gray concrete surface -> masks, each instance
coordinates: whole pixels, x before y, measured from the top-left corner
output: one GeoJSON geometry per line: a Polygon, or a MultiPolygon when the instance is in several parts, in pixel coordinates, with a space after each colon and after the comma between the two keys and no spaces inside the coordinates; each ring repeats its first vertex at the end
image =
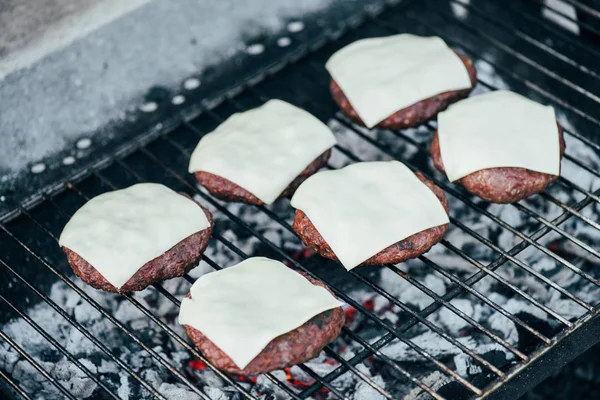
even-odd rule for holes
{"type": "Polygon", "coordinates": [[[0,173],[4,178],[36,163],[64,148],[73,147],[79,138],[93,134],[112,122],[124,119],[126,110],[138,107],[144,93],[152,86],[177,87],[186,76],[200,73],[205,66],[229,58],[245,49],[245,43],[253,38],[283,29],[286,22],[327,7],[332,0],[284,0],[275,2],[268,0],[237,1],[233,0],[130,0],[126,2],[115,0],[92,1],[88,0],[5,0],[0,3],[0,133],[0,173]]]}

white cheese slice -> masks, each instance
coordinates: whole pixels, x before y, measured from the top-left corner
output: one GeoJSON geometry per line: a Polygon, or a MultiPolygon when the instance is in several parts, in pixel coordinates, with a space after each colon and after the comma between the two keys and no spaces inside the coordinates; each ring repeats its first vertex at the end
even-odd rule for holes
{"type": "Polygon", "coordinates": [[[317,157],[335,145],[336,141],[330,129],[315,117],[303,110],[281,100],[270,100],[262,106],[242,113],[236,113],[223,122],[216,130],[204,136],[192,154],[189,166],[189,172],[205,171],[224,178],[238,185],[248,191],[267,204],[274,202],[290,183],[317,157]]]}
{"type": "Polygon", "coordinates": [[[449,223],[448,215],[437,197],[408,167],[397,161],[387,162],[365,162],[353,164],[342,169],[321,172],[309,178],[298,188],[291,201],[291,205],[305,213],[345,267],[350,270],[387,247],[412,235],[427,229],[449,223]]]}
{"type": "Polygon", "coordinates": [[[428,98],[444,92],[471,88],[472,86],[467,70],[460,58],[438,37],[421,37],[409,34],[402,34],[392,36],[359,40],[337,51],[326,63],[326,68],[342,90],[366,126],[371,128],[396,112],[428,98]]]}
{"type": "Polygon", "coordinates": [[[123,189],[102,194],[90,200],[73,215],[63,230],[59,240],[59,244],[75,252],[90,264],[109,282],[117,288],[122,287],[143,265],[164,253],[178,243],[193,234],[208,228],[210,224],[201,207],[193,201],[160,184],[150,183],[142,183],[123,189]]]}
{"type": "Polygon", "coordinates": [[[462,100],[438,115],[438,131],[441,155],[445,170],[449,180],[454,181],[479,170],[500,167],[518,167],[554,175],[560,175],[560,160],[559,137],[554,109],[549,106],[544,106],[513,92],[499,90],[462,100]]]}
{"type": "Polygon", "coordinates": [[[193,284],[190,291],[191,297],[182,300],[178,323],[188,325],[200,331],[231,358],[240,369],[244,368],[275,338],[297,328],[316,315],[328,310],[339,307],[343,304],[324,288],[312,284],[306,278],[277,261],[262,257],[254,257],[228,268],[202,276],[193,284]]]}

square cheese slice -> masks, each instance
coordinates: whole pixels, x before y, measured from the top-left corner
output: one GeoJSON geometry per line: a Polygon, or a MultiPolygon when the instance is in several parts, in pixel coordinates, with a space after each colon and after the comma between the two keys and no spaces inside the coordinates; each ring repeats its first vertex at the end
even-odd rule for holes
{"type": "Polygon", "coordinates": [[[466,67],[456,53],[439,37],[422,37],[409,34],[402,34],[391,36],[358,40],[336,52],[326,63],[326,68],[342,90],[366,126],[371,128],[396,112],[428,98],[444,92],[471,88],[472,86],[466,67]]]}
{"type": "Polygon", "coordinates": [[[231,267],[202,276],[192,286],[190,290],[191,297],[182,300],[178,323],[188,325],[200,331],[235,362],[240,369],[244,368],[274,339],[297,328],[313,317],[323,312],[344,305],[324,288],[314,285],[301,275],[278,261],[262,257],[253,257],[231,267]]]}
{"type": "Polygon", "coordinates": [[[178,243],[193,234],[208,228],[210,224],[202,208],[192,200],[160,184],[150,183],[142,183],[120,190],[105,193],[91,199],[73,215],[61,233],[59,244],[75,252],[90,264],[109,282],[117,288],[122,287],[143,265],[166,252],[178,243]]]}
{"type": "Polygon", "coordinates": [[[466,99],[456,103],[438,115],[438,132],[441,155],[445,171],[450,181],[456,181],[474,172],[484,169],[502,167],[518,167],[553,175],[560,175],[560,149],[558,128],[553,107],[544,106],[514,92],[499,90],[466,99]]]}
{"type": "Polygon", "coordinates": [[[224,178],[238,185],[254,195],[268,205],[276,200],[289,184],[316,158],[335,145],[336,141],[330,129],[310,113],[281,100],[270,100],[262,106],[245,112],[232,115],[215,130],[202,138],[192,154],[189,166],[189,172],[205,171],[224,178]]]}
{"type": "Polygon", "coordinates": [[[387,162],[365,162],[353,164],[342,169],[321,172],[309,178],[298,188],[291,201],[292,206],[303,211],[335,253],[346,269],[352,269],[387,247],[412,235],[427,229],[449,223],[448,215],[437,197],[408,167],[397,161],[387,162]]]}

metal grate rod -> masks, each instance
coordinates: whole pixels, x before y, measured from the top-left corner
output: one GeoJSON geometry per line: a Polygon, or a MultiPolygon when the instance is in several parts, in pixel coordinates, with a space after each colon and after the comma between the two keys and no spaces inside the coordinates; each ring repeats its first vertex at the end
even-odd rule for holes
{"type": "MultiPolygon", "coordinates": [[[[544,2],[544,0],[528,0],[533,1],[541,6],[546,8],[554,14],[564,18],[577,25],[581,28],[596,34],[600,34],[600,31],[594,27],[577,19],[575,19],[570,15],[566,14],[563,10],[556,8],[554,4],[544,2]]],[[[556,30],[556,28],[553,29],[556,30]]]]}
{"type": "Polygon", "coordinates": [[[11,388],[23,398],[29,400],[33,399],[14,381],[14,380],[1,369],[0,370],[0,377],[7,383],[8,383],[11,388]]]}
{"type": "Polygon", "coordinates": [[[534,46],[542,50],[556,58],[586,74],[594,78],[599,79],[600,75],[575,61],[567,56],[557,51],[551,47],[516,28],[507,24],[499,19],[494,17],[480,9],[470,4],[455,0],[450,0],[452,4],[462,7],[463,10],[473,13],[483,20],[488,21],[500,27],[503,31],[512,33],[521,39],[534,46]]]}
{"type": "MultiPolygon", "coordinates": [[[[0,258],[0,264],[38,296],[54,309],[59,314],[79,331],[89,340],[99,348],[110,358],[141,384],[150,393],[157,397],[165,399],[126,364],[113,354],[110,350],[69,315],[52,300],[42,293],[17,272],[14,268],[7,264],[4,260],[0,258]]],[[[0,229],[4,226],[0,225],[0,229]]]]}
{"type": "Polygon", "coordinates": [[[598,103],[600,103],[600,98],[579,85],[567,79],[523,54],[514,50],[509,46],[486,33],[483,32],[479,29],[475,28],[460,20],[452,17],[432,6],[427,1],[422,3],[429,10],[447,20],[451,20],[456,24],[461,26],[466,31],[483,39],[493,45],[497,48],[508,54],[539,71],[550,78],[568,87],[573,90],[598,103]]]}
{"type": "Polygon", "coordinates": [[[83,372],[88,376],[111,397],[118,400],[120,398],[101,381],[85,366],[70,353],[58,342],[46,332],[34,321],[26,314],[21,311],[13,304],[8,300],[4,296],[0,295],[0,299],[5,303],[35,330],[39,334],[53,346],[62,354],[72,362],[83,372]]]}
{"type": "Polygon", "coordinates": [[[590,15],[598,19],[600,19],[600,11],[590,6],[585,4],[578,0],[562,0],[574,6],[576,9],[581,10],[590,15]]]}
{"type": "Polygon", "coordinates": [[[76,400],[76,398],[61,384],[53,377],[32,357],[26,352],[14,341],[1,330],[0,331],[0,337],[19,353],[26,360],[55,387],[66,397],[72,400],[76,400]]]}
{"type": "MultiPolygon", "coordinates": [[[[600,53],[595,49],[586,45],[582,42],[576,40],[577,36],[571,33],[568,33],[558,29],[556,25],[552,25],[545,22],[541,19],[534,17],[515,9],[512,5],[506,8],[513,13],[518,13],[519,16],[524,18],[529,22],[539,26],[552,33],[571,45],[592,53],[597,56],[600,56],[600,53]]],[[[585,29],[587,25],[580,21],[575,21],[563,14],[561,14],[551,7],[542,3],[544,0],[529,0],[532,1],[536,1],[553,13],[565,16],[573,22],[585,29]]],[[[508,6],[509,2],[508,4],[502,6],[508,6]]],[[[593,28],[589,27],[588,30],[593,28]]]]}

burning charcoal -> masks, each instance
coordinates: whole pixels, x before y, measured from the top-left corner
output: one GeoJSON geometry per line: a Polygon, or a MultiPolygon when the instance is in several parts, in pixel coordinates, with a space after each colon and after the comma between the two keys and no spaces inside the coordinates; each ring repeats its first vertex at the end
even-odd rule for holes
{"type": "MultiPolygon", "coordinates": [[[[162,383],[158,389],[159,392],[169,400],[200,400],[201,398],[199,395],[190,390],[183,387],[183,386],[165,383],[162,383]]],[[[227,399],[227,397],[210,397],[214,400],[227,399]]],[[[214,388],[214,391],[222,392],[218,389],[214,388]]]]}
{"type": "MultiPolygon", "coordinates": [[[[460,353],[460,349],[447,341],[441,338],[436,334],[429,331],[411,339],[412,342],[419,346],[432,355],[437,358],[441,358],[460,353]]],[[[423,360],[423,356],[417,353],[406,344],[395,339],[381,351],[390,358],[400,361],[418,361],[423,360]]],[[[458,338],[457,340],[470,348],[476,347],[476,341],[470,337],[458,338]]]]}
{"type": "MultiPolygon", "coordinates": [[[[97,384],[90,379],[87,374],[78,368],[71,362],[63,360],[55,364],[50,373],[55,379],[59,380],[61,384],[69,390],[75,397],[82,398],[89,398],[97,387],[97,384]]],[[[94,375],[96,372],[96,367],[85,360],[80,360],[94,375]]]]}
{"type": "MultiPolygon", "coordinates": [[[[439,310],[441,311],[437,314],[440,322],[452,336],[459,336],[461,331],[465,328],[471,326],[468,322],[449,309],[445,307],[439,310]]],[[[472,301],[461,299],[455,299],[450,303],[470,317],[474,317],[474,305],[472,301]]]]}
{"type": "MultiPolygon", "coordinates": [[[[385,397],[376,390],[365,381],[359,380],[356,385],[354,395],[354,400],[375,400],[384,399],[385,397]]],[[[358,365],[357,369],[367,376],[371,377],[373,382],[380,387],[385,388],[384,380],[379,375],[375,376],[371,376],[369,370],[363,365],[358,365]]]]}
{"type": "MultiPolygon", "coordinates": [[[[231,397],[226,395],[224,392],[217,388],[211,387],[206,387],[205,389],[204,387],[204,392],[208,395],[211,400],[227,400],[231,398],[231,397]]],[[[181,397],[182,400],[192,399],[194,397],[181,397]]]]}
{"type": "MultiPolygon", "coordinates": [[[[422,378],[422,382],[430,387],[435,391],[455,381],[453,379],[437,371],[436,371],[422,378]]],[[[431,400],[431,396],[420,388],[412,388],[403,398],[403,400],[431,400]]],[[[451,398],[457,393],[451,393],[447,397],[451,398]]]]}

